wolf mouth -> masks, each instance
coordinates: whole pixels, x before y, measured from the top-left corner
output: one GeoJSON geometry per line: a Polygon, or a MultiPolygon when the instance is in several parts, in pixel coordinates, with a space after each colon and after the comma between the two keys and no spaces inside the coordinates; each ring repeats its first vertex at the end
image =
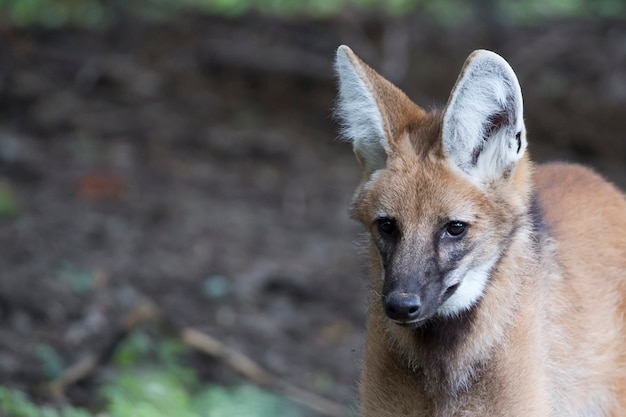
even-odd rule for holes
{"type": "MultiPolygon", "coordinates": [[[[432,314],[424,314],[412,319],[405,319],[405,320],[389,317],[388,318],[394,323],[402,327],[416,329],[420,327],[425,323],[438,314],[436,313],[432,314]]],[[[441,296],[441,300],[439,301],[439,305],[442,305],[446,301],[456,292],[460,285],[460,283],[456,283],[448,287],[441,296]]]]}
{"type": "Polygon", "coordinates": [[[404,321],[392,320],[394,323],[402,327],[412,329],[417,329],[430,319],[430,317],[424,317],[422,318],[417,319],[410,321],[404,321]]]}

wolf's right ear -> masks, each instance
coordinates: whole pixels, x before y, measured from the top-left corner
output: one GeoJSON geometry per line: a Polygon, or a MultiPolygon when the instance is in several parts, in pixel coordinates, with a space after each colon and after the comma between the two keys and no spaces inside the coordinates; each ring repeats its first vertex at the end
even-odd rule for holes
{"type": "Polygon", "coordinates": [[[527,145],[523,114],[523,101],[520,86],[516,76],[509,64],[501,57],[493,52],[482,50],[476,50],[468,57],[451,95],[444,114],[442,132],[444,152],[448,158],[475,183],[483,185],[493,180],[509,175],[523,157],[527,145]]]}
{"type": "Polygon", "coordinates": [[[338,48],[336,56],[335,67],[339,80],[338,103],[336,109],[336,113],[340,120],[342,129],[342,136],[353,144],[354,151],[365,172],[370,173],[386,166],[387,157],[393,152],[395,139],[402,133],[411,116],[424,111],[409,100],[407,96],[396,87],[377,73],[355,55],[349,47],[343,45],[338,48]]]}

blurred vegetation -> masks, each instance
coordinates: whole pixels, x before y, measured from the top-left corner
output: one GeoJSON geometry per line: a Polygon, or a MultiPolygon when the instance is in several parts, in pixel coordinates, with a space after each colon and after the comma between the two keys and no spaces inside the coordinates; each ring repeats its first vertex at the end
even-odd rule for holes
{"type": "Polygon", "coordinates": [[[41,407],[35,404],[21,391],[0,386],[0,411],[2,416],[19,417],[90,417],[93,415],[87,411],[71,407],[63,407],[59,409],[55,409],[48,407],[41,407]]]}
{"type": "Polygon", "coordinates": [[[0,180],[0,219],[4,218],[7,219],[12,219],[16,217],[20,214],[21,209],[21,205],[18,197],[14,189],[11,184],[4,180],[0,180]]]}
{"type": "Polygon", "coordinates": [[[44,374],[47,378],[52,379],[57,378],[62,372],[65,366],[65,364],[63,360],[56,350],[51,346],[47,344],[38,344],[35,348],[35,354],[37,357],[44,374]]]}
{"type": "Polygon", "coordinates": [[[254,386],[244,385],[230,388],[217,386],[207,386],[191,395],[186,391],[189,387],[166,372],[155,370],[138,374],[123,374],[113,383],[105,387],[102,391],[107,403],[104,411],[91,411],[81,408],[66,406],[58,408],[37,405],[22,391],[0,386],[0,412],[2,416],[13,417],[186,417],[295,417],[304,415],[295,406],[284,399],[254,386]]]}
{"type": "Polygon", "coordinates": [[[110,26],[121,11],[135,13],[149,19],[167,19],[184,12],[200,12],[230,16],[237,16],[252,12],[290,17],[301,16],[326,17],[357,10],[367,12],[382,11],[390,15],[404,15],[414,12],[430,14],[442,23],[460,23],[474,16],[487,14],[497,17],[505,23],[515,24],[536,22],[548,18],[577,17],[626,17],[626,3],[622,0],[528,0],[517,2],[505,0],[479,0],[472,2],[465,0],[315,0],[107,0],[0,0],[0,16],[4,21],[18,26],[41,25],[48,27],[77,26],[94,28],[110,26]]]}
{"type": "MultiPolygon", "coordinates": [[[[0,415],[14,417],[210,417],[296,417],[309,415],[297,405],[287,399],[243,382],[227,387],[202,383],[195,370],[184,362],[189,353],[188,348],[176,339],[157,337],[143,330],[136,330],[116,350],[113,358],[114,376],[98,391],[103,403],[102,410],[89,410],[67,406],[59,408],[37,405],[22,391],[0,386],[0,415]]],[[[56,352],[51,353],[49,347],[43,346],[39,349],[47,359],[41,366],[49,366],[49,356],[54,356],[53,363],[58,361],[56,352]]]]}

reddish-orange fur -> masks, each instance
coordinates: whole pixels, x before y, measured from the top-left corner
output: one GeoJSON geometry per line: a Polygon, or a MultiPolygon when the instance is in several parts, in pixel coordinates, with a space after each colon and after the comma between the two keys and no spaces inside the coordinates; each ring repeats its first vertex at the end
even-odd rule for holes
{"type": "Polygon", "coordinates": [[[441,147],[441,113],[423,111],[353,55],[349,57],[366,79],[381,110],[394,116],[384,117],[391,150],[385,166],[371,179],[371,170],[364,169],[363,180],[354,197],[352,213],[371,233],[369,256],[371,260],[371,288],[362,374],[360,388],[363,417],[473,416],[582,416],[626,416],[626,199],[617,189],[587,168],[569,164],[533,165],[525,154],[511,175],[491,183],[482,191],[449,166],[441,147]],[[430,225],[439,213],[452,210],[471,213],[477,220],[466,238],[504,253],[493,270],[484,294],[471,313],[458,320],[435,320],[428,329],[401,327],[387,318],[380,302],[382,272],[372,219],[382,210],[393,215],[404,226],[403,233],[415,241],[415,248],[431,239],[430,225]]]}

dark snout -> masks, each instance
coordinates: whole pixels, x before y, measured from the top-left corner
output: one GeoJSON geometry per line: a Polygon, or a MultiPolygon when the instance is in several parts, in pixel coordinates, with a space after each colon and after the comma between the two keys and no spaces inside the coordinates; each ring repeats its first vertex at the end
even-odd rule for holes
{"type": "Polygon", "coordinates": [[[417,320],[421,311],[421,301],[419,296],[415,293],[397,292],[392,292],[389,294],[382,297],[382,300],[385,313],[391,319],[398,322],[408,323],[417,320]]]}

